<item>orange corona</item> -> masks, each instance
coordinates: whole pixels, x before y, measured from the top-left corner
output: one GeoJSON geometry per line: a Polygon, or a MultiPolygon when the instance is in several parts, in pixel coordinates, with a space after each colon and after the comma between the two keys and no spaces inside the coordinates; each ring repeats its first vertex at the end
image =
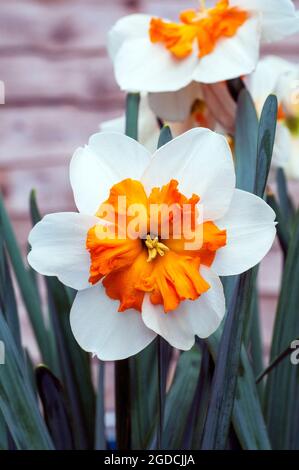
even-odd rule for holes
{"type": "Polygon", "coordinates": [[[159,18],[152,18],[149,32],[152,43],[161,43],[178,59],[184,59],[192,53],[196,40],[199,51],[198,56],[201,58],[211,53],[214,49],[218,41],[224,38],[234,37],[240,26],[242,26],[249,17],[249,13],[236,7],[230,7],[229,0],[219,0],[214,8],[206,8],[203,1],[199,10],[192,9],[181,12],[180,17],[180,23],[166,22],[159,18]]]}
{"type": "MultiPolygon", "coordinates": [[[[105,236],[99,236],[99,231],[105,230],[102,225],[96,225],[90,229],[87,235],[86,247],[90,254],[90,283],[95,284],[102,279],[107,295],[111,298],[120,301],[119,312],[132,308],[140,311],[145,293],[149,293],[151,303],[164,305],[164,312],[174,311],[182,300],[195,300],[210,287],[200,274],[200,265],[211,266],[217,250],[226,245],[226,231],[218,229],[214,223],[210,222],[198,223],[198,215],[196,206],[200,198],[195,194],[189,199],[179,192],[177,180],[172,180],[161,188],[154,188],[148,197],[142,184],[136,180],[126,179],[115,185],[111,188],[109,197],[104,204],[108,204],[114,208],[116,214],[119,213],[118,197],[126,196],[126,212],[131,204],[138,204],[144,207],[145,221],[144,220],[145,233],[137,239],[127,237],[109,236],[109,225],[105,236]],[[202,236],[200,248],[195,250],[186,248],[189,237],[174,238],[174,219],[172,210],[168,211],[169,237],[165,239],[161,237],[164,220],[159,219],[157,233],[150,235],[149,216],[149,209],[152,204],[156,205],[163,204],[175,209],[183,210],[183,205],[188,205],[191,216],[192,233],[201,230],[202,236]]],[[[102,214],[102,206],[99,207],[98,216],[102,214]]],[[[133,218],[128,218],[127,223],[131,222],[133,218]]]]}

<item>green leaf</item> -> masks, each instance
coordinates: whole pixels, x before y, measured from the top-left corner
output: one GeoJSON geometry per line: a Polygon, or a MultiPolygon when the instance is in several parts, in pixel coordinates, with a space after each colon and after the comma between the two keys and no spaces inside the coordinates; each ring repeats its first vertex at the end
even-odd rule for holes
{"type": "Polygon", "coordinates": [[[236,120],[235,148],[236,172],[237,188],[247,191],[253,192],[256,178],[257,152],[258,132],[258,120],[254,103],[250,95],[246,89],[243,89],[239,95],[236,120]]]}
{"type": "Polygon", "coordinates": [[[168,125],[164,125],[166,126],[163,126],[160,132],[158,143],[158,149],[172,140],[172,134],[169,126],[168,125]]]}
{"type": "Polygon", "coordinates": [[[265,103],[262,112],[259,125],[258,136],[258,153],[256,173],[255,190],[256,195],[263,198],[264,196],[266,185],[270,168],[274,144],[276,130],[278,105],[276,96],[270,94],[265,103]]]}
{"type": "Polygon", "coordinates": [[[212,392],[203,436],[202,449],[218,450],[225,449],[232,415],[237,379],[244,323],[248,306],[252,293],[254,282],[254,272],[251,270],[241,275],[239,281],[232,305],[229,306],[219,347],[218,353],[212,385],[212,392]]]}
{"type": "Polygon", "coordinates": [[[157,438],[156,445],[157,449],[162,449],[162,442],[164,422],[165,403],[166,387],[167,381],[168,369],[172,354],[172,348],[162,337],[158,336],[156,341],[157,347],[157,353],[156,360],[158,361],[157,380],[157,405],[158,410],[157,421],[157,438]]]}
{"type": "Polygon", "coordinates": [[[286,222],[281,211],[281,208],[278,203],[274,194],[272,193],[268,193],[266,199],[266,200],[269,205],[274,211],[276,215],[277,225],[277,234],[279,242],[281,248],[285,258],[286,258],[288,250],[290,239],[290,233],[286,222]]]}
{"type": "Polygon", "coordinates": [[[69,418],[67,411],[66,406],[63,388],[60,382],[51,372],[47,367],[42,365],[36,368],[36,378],[38,391],[43,407],[45,419],[47,426],[54,443],[56,450],[71,450],[74,448],[73,444],[73,440],[69,418]]]}
{"type": "Polygon", "coordinates": [[[186,427],[188,420],[189,413],[191,409],[200,372],[201,354],[199,349],[196,345],[189,351],[183,352],[180,356],[176,369],[174,379],[166,398],[164,426],[163,432],[162,443],[162,449],[178,449],[182,448],[186,427]]]}
{"type": "Polygon", "coordinates": [[[117,450],[126,450],[131,449],[131,416],[130,409],[131,411],[130,368],[130,364],[128,359],[115,361],[115,403],[116,425],[116,432],[117,450]]]}
{"type": "MultiPolygon", "coordinates": [[[[253,306],[251,326],[250,337],[250,350],[252,366],[253,372],[255,377],[260,374],[264,367],[263,358],[263,349],[261,333],[260,319],[260,315],[257,289],[255,289],[255,293],[254,297],[253,306]]],[[[261,401],[262,403],[263,395],[263,384],[259,384],[257,387],[261,401]]]]}
{"type": "Polygon", "coordinates": [[[4,247],[4,243],[0,232],[0,302],[1,308],[14,338],[19,351],[22,351],[20,327],[17,306],[15,295],[10,272],[7,258],[4,247]]]}
{"type": "Polygon", "coordinates": [[[150,345],[138,354],[130,359],[131,399],[132,438],[132,449],[139,450],[147,448],[150,444],[154,430],[154,425],[156,424],[157,410],[157,389],[158,385],[157,356],[157,350],[156,339],[150,345]]]}
{"type": "MultiPolygon", "coordinates": [[[[239,374],[237,378],[237,388],[234,403],[232,419],[235,431],[241,444],[243,449],[252,450],[268,450],[271,448],[261,408],[256,387],[254,375],[244,347],[242,347],[241,352],[239,374]]],[[[216,360],[222,333],[221,326],[212,336],[207,339],[208,347],[215,362],[216,360]]]]}
{"type": "Polygon", "coordinates": [[[105,397],[104,380],[105,364],[103,361],[99,361],[98,366],[98,380],[97,393],[96,412],[95,435],[95,450],[106,450],[107,444],[106,446],[105,427],[105,402],[104,404],[105,397]]]}
{"type": "MultiPolygon", "coordinates": [[[[8,446],[7,435],[7,428],[3,417],[1,411],[0,412],[0,450],[7,450],[8,446]]],[[[1,364],[0,367],[1,368],[1,364]]],[[[1,372],[1,369],[0,370],[1,372]]]]}
{"type": "Polygon", "coordinates": [[[282,215],[286,223],[290,222],[290,220],[294,217],[295,213],[295,209],[289,194],[288,195],[287,183],[285,175],[283,168],[278,168],[277,171],[276,177],[278,194],[279,198],[279,202],[281,209],[282,215]]]}
{"type": "Polygon", "coordinates": [[[21,254],[8,216],[4,206],[2,197],[0,194],[0,219],[1,229],[10,260],[13,267],[14,271],[23,300],[26,307],[35,336],[43,358],[46,363],[50,364],[51,360],[51,355],[48,342],[48,333],[44,321],[41,307],[35,287],[30,276],[25,268],[21,254]]]}
{"type": "Polygon", "coordinates": [[[140,93],[128,93],[126,101],[126,127],[125,134],[133,139],[138,140],[138,119],[140,99],[140,93]]]}
{"type": "Polygon", "coordinates": [[[53,449],[53,444],[42,418],[30,384],[25,373],[24,362],[19,353],[15,342],[4,318],[0,312],[0,340],[4,342],[5,346],[5,365],[0,365],[1,370],[0,375],[0,409],[3,415],[12,437],[18,449],[27,450],[49,450],[53,449]]]}
{"type": "MultiPolygon", "coordinates": [[[[266,386],[265,406],[267,419],[271,440],[275,449],[299,449],[299,441],[298,434],[294,434],[296,430],[299,417],[296,406],[299,394],[299,368],[292,365],[290,361],[285,360],[281,363],[269,374],[266,386]]],[[[288,348],[294,338],[299,337],[299,318],[298,314],[299,296],[299,291],[298,287],[299,279],[299,211],[296,216],[290,242],[283,275],[280,295],[276,315],[272,344],[270,361],[272,362],[280,353],[288,348]]]]}
{"type": "Polygon", "coordinates": [[[200,448],[205,421],[210,398],[212,381],[214,366],[213,361],[209,352],[206,342],[197,340],[197,344],[201,346],[202,357],[199,377],[192,406],[190,412],[187,425],[185,431],[185,435],[183,444],[183,448],[199,450],[200,448]]]}

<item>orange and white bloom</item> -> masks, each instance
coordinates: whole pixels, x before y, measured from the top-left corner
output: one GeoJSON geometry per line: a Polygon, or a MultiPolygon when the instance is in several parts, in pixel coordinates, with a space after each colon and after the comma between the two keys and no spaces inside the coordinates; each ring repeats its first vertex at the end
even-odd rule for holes
{"type": "Polygon", "coordinates": [[[109,51],[114,63],[116,79],[121,88],[128,91],[163,92],[178,91],[194,82],[210,84],[246,75],[253,71],[259,59],[260,43],[278,40],[299,30],[299,19],[291,0],[220,0],[211,2],[199,1],[198,8],[181,11],[179,21],[175,22],[142,14],[135,14],[120,19],[111,30],[109,36],[109,51]]]}
{"type": "Polygon", "coordinates": [[[269,56],[260,61],[254,73],[247,77],[247,85],[255,103],[259,116],[265,101],[269,94],[276,94],[278,100],[279,108],[277,119],[277,126],[275,142],[273,154],[273,166],[284,168],[288,177],[293,178],[299,178],[299,64],[292,63],[275,56],[269,56]]]}
{"type": "MultiPolygon", "coordinates": [[[[188,102],[191,108],[188,114],[185,100],[180,102],[180,93],[178,93],[176,99],[169,103],[168,110],[168,116],[174,117],[169,119],[162,112],[155,115],[150,106],[149,99],[153,95],[141,94],[138,117],[138,141],[148,149],[152,154],[156,150],[160,134],[160,127],[158,121],[158,117],[162,118],[165,124],[169,125],[173,136],[177,136],[195,127],[206,127],[212,130],[216,130],[216,122],[204,101],[194,97],[194,103],[188,102]]],[[[102,122],[99,127],[100,131],[104,131],[125,133],[126,119],[124,114],[117,118],[102,122]]],[[[213,101],[213,104],[219,111],[219,106],[213,101]]],[[[215,95],[213,94],[213,100],[215,99],[215,95]]]]}
{"type": "Polygon", "coordinates": [[[74,336],[82,348],[95,354],[102,360],[116,360],[134,355],[147,346],[159,334],[177,349],[188,350],[194,343],[195,335],[206,338],[218,328],[225,314],[225,301],[219,276],[234,275],[245,271],[260,262],[271,247],[275,234],[275,214],[263,200],[249,193],[235,189],[235,173],[230,149],[224,137],[206,129],[195,128],[174,139],[151,155],[142,145],[124,135],[115,133],[99,133],[92,136],[87,146],[76,151],[70,164],[70,178],[78,213],[60,213],[47,215],[32,230],[29,237],[31,251],[28,256],[29,264],[41,274],[58,277],[63,283],[78,290],[71,312],[71,325],[74,336]],[[182,219],[186,206],[191,219],[190,232],[181,232],[181,237],[176,237],[176,223],[182,219]],[[162,205],[170,210],[157,218],[155,232],[150,221],[151,208],[162,205]],[[189,234],[201,234],[201,243],[194,245],[189,234]],[[136,225],[135,215],[137,206],[143,209],[136,225]],[[164,229],[167,224],[170,230],[166,237],[164,229]]]}

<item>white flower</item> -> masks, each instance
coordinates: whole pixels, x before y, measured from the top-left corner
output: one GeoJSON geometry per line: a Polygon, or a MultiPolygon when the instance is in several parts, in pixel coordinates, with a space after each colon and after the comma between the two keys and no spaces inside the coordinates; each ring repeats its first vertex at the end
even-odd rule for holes
{"type": "MultiPolygon", "coordinates": [[[[148,149],[152,154],[157,148],[160,132],[160,127],[158,122],[158,118],[163,120],[164,123],[170,127],[173,137],[177,136],[195,127],[206,127],[212,130],[216,130],[216,123],[206,103],[200,99],[198,95],[194,95],[194,101],[189,100],[188,96],[184,97],[188,100],[180,100],[181,92],[178,92],[176,97],[166,96],[171,94],[164,94],[160,103],[159,99],[153,100],[151,110],[149,102],[149,98],[154,97],[158,97],[159,94],[153,95],[141,94],[138,117],[138,141],[148,149]],[[155,115],[152,109],[157,112],[155,115]]],[[[101,123],[99,127],[101,131],[110,131],[114,132],[125,133],[126,119],[124,113],[123,115],[117,118],[101,123]]],[[[213,107],[217,108],[219,117],[219,110],[221,97],[216,95],[212,89],[207,98],[210,100],[213,107]]],[[[220,111],[221,117],[227,122],[226,113],[220,111]]],[[[234,119],[234,114],[230,119],[234,119]]]]}
{"type": "Polygon", "coordinates": [[[278,40],[299,30],[299,19],[291,0],[222,0],[212,3],[212,8],[206,8],[203,1],[200,9],[181,12],[179,24],[146,15],[136,14],[125,17],[118,21],[109,34],[109,51],[114,63],[116,79],[121,88],[128,91],[163,92],[178,91],[193,82],[214,83],[249,74],[253,71],[258,61],[260,43],[278,40]]]}
{"type": "Polygon", "coordinates": [[[269,56],[260,61],[254,73],[246,79],[248,88],[251,93],[257,109],[259,116],[264,103],[269,94],[276,94],[279,107],[277,123],[277,128],[273,156],[273,167],[284,167],[287,175],[292,178],[299,178],[299,64],[292,63],[275,56],[269,56]]]}
{"type": "Polygon", "coordinates": [[[263,200],[249,193],[235,189],[235,176],[231,152],[225,138],[207,129],[195,128],[176,138],[156,151],[153,156],[137,142],[121,134],[113,133],[99,133],[92,136],[87,146],[76,151],[70,164],[70,179],[79,213],[61,213],[48,215],[32,229],[28,240],[32,248],[28,256],[29,264],[41,274],[58,277],[63,283],[78,290],[71,312],[71,325],[73,333],[81,347],[104,360],[117,360],[136,354],[148,345],[158,333],[173,346],[186,351],[193,346],[195,334],[205,339],[218,328],[225,314],[225,303],[222,285],[219,276],[234,275],[245,271],[260,262],[271,247],[275,234],[275,214],[263,200]],[[139,237],[112,237],[109,232],[120,227],[109,216],[105,224],[101,218],[108,202],[120,216],[135,213],[129,211],[137,202],[145,209],[143,234],[139,237]],[[193,250],[185,244],[190,232],[179,238],[174,237],[175,213],[186,205],[192,217],[194,233],[202,233],[202,244],[193,250]],[[148,228],[148,208],[155,203],[162,203],[171,209],[165,219],[161,218],[154,235],[148,228]],[[162,238],[162,227],[165,220],[171,224],[170,236],[162,238]],[[118,205],[118,196],[126,197],[126,207],[118,205]]]}

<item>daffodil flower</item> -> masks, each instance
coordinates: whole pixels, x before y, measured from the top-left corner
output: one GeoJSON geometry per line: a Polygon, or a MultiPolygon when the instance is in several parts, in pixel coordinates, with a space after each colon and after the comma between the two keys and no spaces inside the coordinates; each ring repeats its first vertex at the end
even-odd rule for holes
{"type": "Polygon", "coordinates": [[[109,51],[114,62],[116,78],[121,88],[128,91],[167,92],[180,90],[194,81],[201,83],[214,83],[252,73],[258,61],[260,44],[263,42],[276,41],[299,30],[299,19],[291,0],[220,0],[208,8],[204,2],[200,2],[198,9],[181,12],[179,23],[140,14],[130,15],[119,20],[109,33],[109,51]]]}
{"type": "MultiPolygon", "coordinates": [[[[156,150],[160,132],[160,128],[157,117],[161,117],[170,128],[173,136],[177,136],[195,127],[206,127],[212,130],[217,130],[217,124],[209,109],[203,100],[194,97],[194,102],[189,102],[190,109],[188,113],[185,102],[178,100],[172,100],[169,104],[167,114],[161,113],[154,113],[150,106],[149,99],[149,95],[142,93],[140,101],[138,117],[138,140],[143,145],[152,153],[156,150]]],[[[125,113],[117,118],[102,122],[99,127],[100,131],[108,131],[125,133],[126,122],[125,113]]],[[[212,105],[219,110],[218,99],[212,91],[211,94],[212,105]]],[[[236,119],[233,113],[232,119],[236,119]]]]}
{"type": "Polygon", "coordinates": [[[205,339],[218,328],[225,314],[225,301],[220,276],[235,275],[243,272],[260,262],[270,248],[276,233],[274,212],[263,200],[250,193],[235,189],[235,174],[231,152],[225,138],[207,129],[195,128],[174,139],[151,155],[141,144],[121,134],[113,133],[99,133],[92,136],[87,146],[76,151],[70,164],[70,178],[78,213],[60,213],[47,215],[32,230],[29,237],[31,248],[28,259],[30,265],[43,275],[56,276],[65,284],[78,290],[70,315],[71,326],[74,336],[82,348],[96,355],[103,360],[118,360],[137,354],[159,334],[173,346],[182,350],[191,349],[196,335],[205,339]],[[151,218],[152,208],[162,205],[167,210],[164,216],[158,214],[154,231],[151,218]],[[190,217],[189,230],[181,232],[176,230],[185,213],[185,206],[190,217]],[[137,225],[135,220],[136,206],[143,209],[137,225]],[[200,234],[201,244],[195,243],[190,234],[200,234]]]}
{"type": "Polygon", "coordinates": [[[247,85],[252,95],[258,114],[260,115],[264,102],[269,94],[276,94],[279,106],[278,110],[276,135],[272,161],[274,167],[283,167],[288,177],[293,178],[299,178],[299,65],[274,56],[268,56],[260,61],[255,71],[246,79],[247,85]]]}

